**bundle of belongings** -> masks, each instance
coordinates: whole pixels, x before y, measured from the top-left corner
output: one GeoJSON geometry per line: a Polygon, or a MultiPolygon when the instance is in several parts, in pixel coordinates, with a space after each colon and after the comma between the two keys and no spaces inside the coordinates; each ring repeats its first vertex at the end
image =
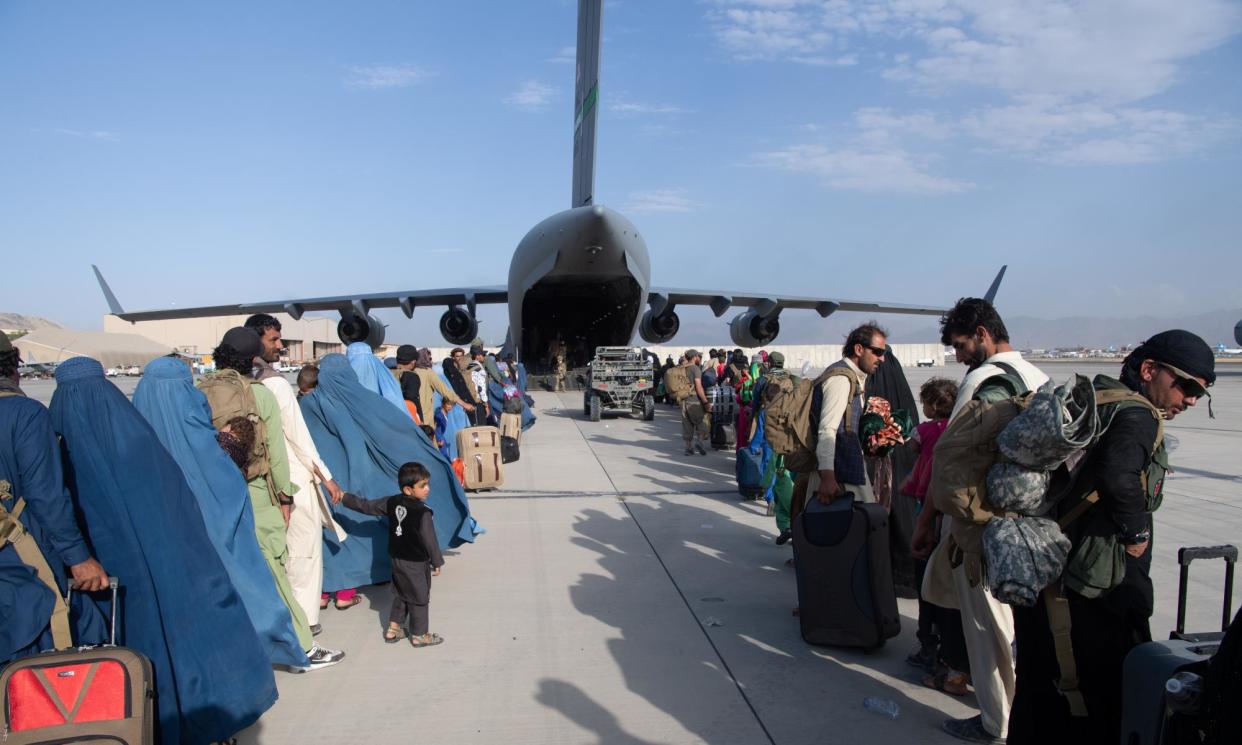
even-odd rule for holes
{"type": "MultiPolygon", "coordinates": [[[[1019,606],[1034,607],[1041,592],[1060,579],[1064,586],[1086,597],[1097,597],[1120,583],[1124,576],[1124,549],[1111,532],[1081,536],[1071,558],[1072,545],[1064,530],[1089,511],[1099,498],[1098,493],[1080,494],[1074,489],[1075,477],[1087,453],[1106,431],[1114,413],[1122,406],[1143,405],[1162,423],[1162,415],[1147,399],[1103,375],[1092,381],[1077,374],[1060,387],[1047,383],[1037,391],[997,402],[972,401],[956,416],[937,443],[930,494],[940,510],[953,516],[954,565],[964,562],[972,584],[986,578],[989,591],[1000,601],[1019,606]]],[[[1163,427],[1161,423],[1155,446],[1163,442],[1163,427]]]]}

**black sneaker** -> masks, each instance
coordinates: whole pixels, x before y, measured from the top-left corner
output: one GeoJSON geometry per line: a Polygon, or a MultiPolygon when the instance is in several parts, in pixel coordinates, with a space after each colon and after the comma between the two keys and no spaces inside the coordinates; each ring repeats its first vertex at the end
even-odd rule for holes
{"type": "Polygon", "coordinates": [[[913,651],[907,656],[906,661],[909,665],[921,668],[929,672],[933,672],[937,662],[937,648],[929,644],[923,644],[917,650],[913,651]]]}
{"type": "Polygon", "coordinates": [[[310,664],[306,667],[296,669],[300,672],[305,672],[312,671],[332,666],[338,663],[344,658],[345,654],[343,651],[332,650],[322,647],[316,643],[307,654],[310,664]]]}
{"type": "Polygon", "coordinates": [[[775,540],[776,545],[783,545],[791,539],[792,535],[791,531],[789,529],[781,530],[779,534],[775,540]]]}
{"type": "Polygon", "coordinates": [[[700,455],[707,455],[707,451],[703,447],[701,444],[695,443],[695,451],[700,455]]]}
{"type": "Polygon", "coordinates": [[[694,455],[695,451],[691,448],[686,448],[684,452],[685,455],[688,456],[694,455]]]}
{"type": "Polygon", "coordinates": [[[950,719],[942,722],[941,729],[945,732],[961,740],[989,745],[1004,745],[1005,739],[989,734],[983,726],[981,714],[977,716],[965,719],[950,719]]]}

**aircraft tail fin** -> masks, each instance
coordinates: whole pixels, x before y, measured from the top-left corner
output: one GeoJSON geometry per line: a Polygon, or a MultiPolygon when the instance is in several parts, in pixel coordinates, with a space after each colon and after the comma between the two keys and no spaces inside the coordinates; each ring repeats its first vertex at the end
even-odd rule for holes
{"type": "Polygon", "coordinates": [[[598,108],[598,85],[601,41],[603,0],[579,0],[574,107],[575,112],[572,199],[571,208],[593,204],[595,154],[596,116],[598,108]]]}
{"type": "Polygon", "coordinates": [[[125,312],[96,265],[92,264],[92,268],[109,308],[110,315],[121,315],[125,312]]]}
{"type": "Polygon", "coordinates": [[[1007,265],[1003,265],[990,286],[985,295],[984,298],[988,303],[994,304],[996,295],[1007,269],[1007,265]]]}

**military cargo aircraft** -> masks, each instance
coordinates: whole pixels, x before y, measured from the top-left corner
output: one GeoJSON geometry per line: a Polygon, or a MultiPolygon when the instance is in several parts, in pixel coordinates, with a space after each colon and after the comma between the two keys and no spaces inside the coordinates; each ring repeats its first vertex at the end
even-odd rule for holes
{"type": "MultiPolygon", "coordinates": [[[[364,341],[376,349],[384,340],[385,326],[371,314],[377,308],[399,308],[410,318],[418,307],[446,307],[438,323],[443,339],[454,345],[468,345],[478,334],[476,309],[479,304],[508,303],[509,316],[508,348],[535,373],[548,365],[549,350],[557,341],[567,344],[569,360],[588,361],[598,346],[627,346],[636,333],[650,345],[671,341],[679,330],[678,306],[708,306],[718,318],[733,308],[738,311],[727,325],[734,345],[748,349],[773,343],[780,331],[780,314],[787,309],[812,310],[824,318],[837,311],[940,315],[946,308],[846,299],[834,296],[794,297],[776,293],[652,287],[648,249],[639,230],[623,215],[594,201],[595,141],[603,0],[579,0],[571,206],[537,223],[518,244],[512,258],[506,285],[383,292],[133,312],[123,310],[96,267],[95,272],[111,313],[129,322],[280,311],[298,319],[307,311],[338,311],[338,335],[344,343],[364,341]]],[[[1003,267],[988,293],[991,298],[1004,275],[1003,267]]]]}

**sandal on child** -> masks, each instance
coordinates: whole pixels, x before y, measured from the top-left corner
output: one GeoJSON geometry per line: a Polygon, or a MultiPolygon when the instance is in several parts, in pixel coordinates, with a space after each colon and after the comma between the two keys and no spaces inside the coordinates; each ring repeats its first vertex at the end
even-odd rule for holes
{"type": "Polygon", "coordinates": [[[405,638],[406,634],[404,628],[399,628],[387,627],[383,633],[383,639],[385,643],[390,644],[397,643],[405,638]]]}
{"type": "Polygon", "coordinates": [[[326,597],[322,597],[320,601],[320,610],[326,610],[330,603],[330,598],[326,597]]]}
{"type": "Polygon", "coordinates": [[[441,644],[444,640],[439,634],[433,633],[430,633],[419,636],[410,636],[409,642],[413,647],[417,648],[433,646],[441,644]]]}
{"type": "Polygon", "coordinates": [[[942,670],[921,679],[924,686],[955,696],[965,696],[968,692],[968,678],[965,673],[951,670],[942,670]]]}
{"type": "Polygon", "coordinates": [[[336,609],[342,611],[347,610],[361,603],[363,597],[356,595],[344,604],[343,604],[338,600],[335,604],[336,609]]]}

